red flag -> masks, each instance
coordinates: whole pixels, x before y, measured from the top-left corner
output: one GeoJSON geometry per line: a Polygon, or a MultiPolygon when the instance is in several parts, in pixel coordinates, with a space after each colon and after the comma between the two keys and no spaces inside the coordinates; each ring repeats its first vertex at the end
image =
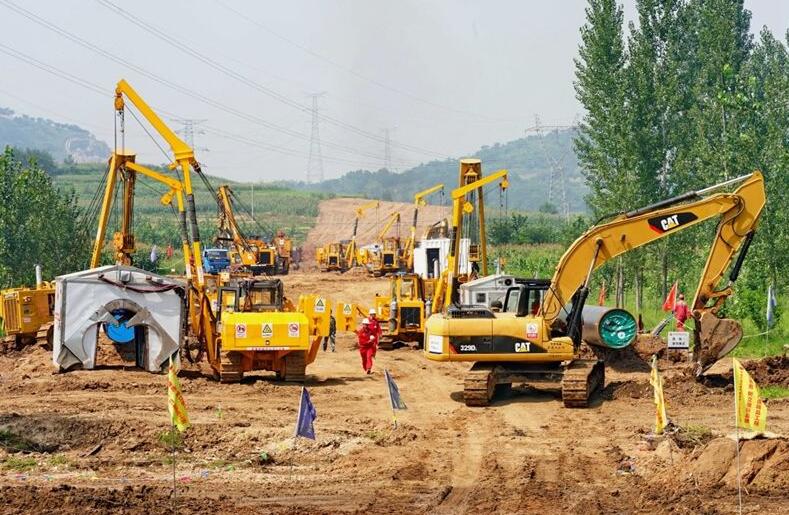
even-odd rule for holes
{"type": "Polygon", "coordinates": [[[669,312],[673,311],[676,301],[678,281],[675,281],[668,294],[664,302],[662,307],[664,311],[669,312]]]}
{"type": "Polygon", "coordinates": [[[607,295],[607,291],[605,282],[604,280],[599,294],[598,300],[598,304],[599,306],[603,306],[606,300],[607,295]]]}

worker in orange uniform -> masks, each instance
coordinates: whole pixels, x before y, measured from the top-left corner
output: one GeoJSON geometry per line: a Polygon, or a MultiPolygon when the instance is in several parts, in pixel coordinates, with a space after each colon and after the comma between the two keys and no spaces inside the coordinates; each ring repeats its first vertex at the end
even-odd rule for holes
{"type": "Polygon", "coordinates": [[[368,374],[372,374],[373,361],[376,345],[376,339],[375,335],[371,329],[369,319],[365,318],[356,332],[358,339],[358,343],[363,369],[368,374]]]}
{"type": "Polygon", "coordinates": [[[678,330],[685,331],[685,321],[689,318],[690,314],[689,308],[684,299],[684,294],[680,294],[678,299],[674,306],[673,313],[677,323],[676,327],[678,330]]]}

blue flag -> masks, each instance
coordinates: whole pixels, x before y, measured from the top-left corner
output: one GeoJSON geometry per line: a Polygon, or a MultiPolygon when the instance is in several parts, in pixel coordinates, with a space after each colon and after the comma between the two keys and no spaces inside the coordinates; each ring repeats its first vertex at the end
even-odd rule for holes
{"type": "Polygon", "coordinates": [[[313,424],[314,421],[317,417],[317,413],[312,403],[308,392],[304,386],[302,390],[295,431],[295,436],[300,436],[315,440],[315,434],[313,424]]]}
{"type": "Polygon", "coordinates": [[[388,370],[385,370],[385,378],[388,388],[390,399],[391,405],[393,410],[404,410],[408,408],[403,401],[400,396],[399,390],[395,382],[391,376],[388,370]]]}
{"type": "Polygon", "coordinates": [[[766,314],[767,328],[770,329],[774,326],[775,322],[774,315],[775,309],[777,306],[777,301],[773,284],[770,284],[768,289],[767,308],[766,314]]]}

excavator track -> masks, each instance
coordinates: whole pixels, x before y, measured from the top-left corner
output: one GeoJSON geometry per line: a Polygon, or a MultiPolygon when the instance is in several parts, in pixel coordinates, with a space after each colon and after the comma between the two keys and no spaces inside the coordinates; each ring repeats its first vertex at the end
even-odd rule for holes
{"type": "Polygon", "coordinates": [[[219,374],[221,383],[239,383],[243,377],[243,372],[241,364],[242,357],[240,354],[233,352],[221,352],[220,357],[220,370],[219,374]]]}
{"type": "Polygon", "coordinates": [[[282,375],[282,379],[287,382],[304,382],[306,373],[306,352],[302,351],[288,353],[284,359],[284,374],[282,375]]]}
{"type": "Polygon", "coordinates": [[[604,362],[599,360],[579,360],[572,361],[565,369],[562,380],[562,399],[565,407],[572,408],[583,408],[588,407],[590,399],[594,393],[604,385],[604,362]]]}
{"type": "Polygon", "coordinates": [[[36,344],[43,347],[47,350],[53,350],[53,343],[54,323],[50,322],[40,326],[36,334],[36,344]]]}
{"type": "Polygon", "coordinates": [[[464,389],[463,393],[466,406],[475,407],[483,407],[489,405],[494,394],[496,385],[495,370],[495,366],[491,364],[478,362],[473,365],[466,375],[464,382],[464,389]]]}

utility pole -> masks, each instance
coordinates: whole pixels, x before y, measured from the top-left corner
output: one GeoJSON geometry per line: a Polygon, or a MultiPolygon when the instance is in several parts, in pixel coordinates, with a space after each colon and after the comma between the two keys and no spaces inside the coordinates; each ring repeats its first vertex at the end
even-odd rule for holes
{"type": "MultiPolygon", "coordinates": [[[[564,156],[557,160],[554,156],[549,153],[546,147],[543,129],[545,128],[541,123],[539,115],[535,115],[535,127],[526,130],[527,134],[531,129],[536,133],[541,148],[545,157],[551,169],[549,178],[547,202],[553,204],[556,193],[555,191],[558,187],[558,194],[560,198],[558,207],[561,214],[567,219],[569,219],[569,205],[567,199],[567,187],[565,177],[565,173],[564,156]]],[[[552,128],[556,133],[558,140],[558,129],[568,127],[553,126],[552,128]]]]}
{"type": "Polygon", "coordinates": [[[324,174],[319,132],[318,99],[325,94],[325,92],[315,93],[310,95],[312,99],[311,118],[311,131],[309,155],[306,177],[306,183],[321,182],[324,180],[324,174]]]}
{"type": "Polygon", "coordinates": [[[392,167],[391,142],[391,132],[395,130],[396,126],[391,128],[386,128],[382,129],[384,136],[384,168],[388,171],[393,172],[397,171],[392,167]]]}

